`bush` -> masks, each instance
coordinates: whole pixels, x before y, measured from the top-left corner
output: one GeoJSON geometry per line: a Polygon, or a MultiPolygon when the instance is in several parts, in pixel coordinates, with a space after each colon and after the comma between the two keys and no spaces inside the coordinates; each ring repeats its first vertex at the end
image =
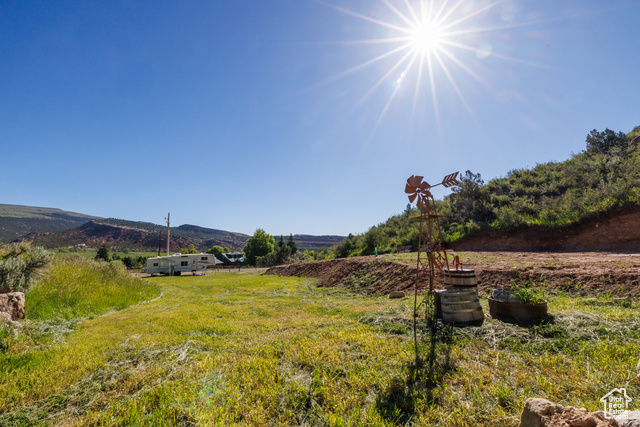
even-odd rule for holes
{"type": "Polygon", "coordinates": [[[12,292],[28,292],[44,269],[49,268],[53,255],[40,247],[33,248],[28,242],[22,242],[0,246],[0,288],[8,287],[12,292]]]}

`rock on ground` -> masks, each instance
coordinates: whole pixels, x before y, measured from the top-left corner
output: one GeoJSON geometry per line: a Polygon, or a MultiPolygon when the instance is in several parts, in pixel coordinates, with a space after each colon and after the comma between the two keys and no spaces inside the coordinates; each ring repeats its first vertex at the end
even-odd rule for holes
{"type": "Polygon", "coordinates": [[[621,416],[617,417],[619,424],[623,427],[640,427],[640,411],[631,411],[621,416]]]}
{"type": "Polygon", "coordinates": [[[602,412],[591,413],[583,409],[579,409],[572,407],[565,407],[559,404],[540,398],[529,398],[526,402],[521,416],[520,427],[621,427],[614,419],[606,419],[602,412]]]}
{"type": "Polygon", "coordinates": [[[0,294],[0,312],[4,312],[9,314],[11,316],[11,320],[14,321],[24,318],[25,314],[25,297],[24,293],[20,292],[12,292],[0,294]]]}
{"type": "Polygon", "coordinates": [[[7,313],[0,311],[0,326],[3,324],[11,324],[12,322],[11,315],[8,313],[7,313]]]}

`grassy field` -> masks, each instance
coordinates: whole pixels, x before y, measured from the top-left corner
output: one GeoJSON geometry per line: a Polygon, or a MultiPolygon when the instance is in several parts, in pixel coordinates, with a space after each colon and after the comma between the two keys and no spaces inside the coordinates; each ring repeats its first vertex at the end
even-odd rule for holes
{"type": "Polygon", "coordinates": [[[135,303],[122,310],[74,318],[49,316],[25,321],[13,334],[9,349],[0,354],[0,425],[370,425],[515,426],[527,397],[544,397],[563,404],[599,410],[599,399],[614,387],[626,387],[635,404],[640,397],[635,371],[640,345],[640,319],[638,303],[600,298],[576,298],[562,293],[550,299],[551,324],[525,327],[487,319],[481,327],[421,329],[421,364],[415,365],[412,325],[412,300],[357,295],[338,288],[316,288],[314,280],[265,276],[254,270],[197,276],[149,278],[145,281],[160,293],[146,302],[135,303]]]}

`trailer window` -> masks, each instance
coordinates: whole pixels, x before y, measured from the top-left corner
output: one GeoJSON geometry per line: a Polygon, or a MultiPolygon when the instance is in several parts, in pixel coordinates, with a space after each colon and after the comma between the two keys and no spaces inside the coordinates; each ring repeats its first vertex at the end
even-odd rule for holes
{"type": "Polygon", "coordinates": [[[153,265],[154,267],[158,266],[158,263],[153,263],[153,265]]]}
{"type": "Polygon", "coordinates": [[[201,257],[201,261],[207,261],[208,259],[208,257],[201,257]]]}
{"type": "Polygon", "coordinates": [[[188,266],[188,261],[181,261],[181,266],[188,266]]]}

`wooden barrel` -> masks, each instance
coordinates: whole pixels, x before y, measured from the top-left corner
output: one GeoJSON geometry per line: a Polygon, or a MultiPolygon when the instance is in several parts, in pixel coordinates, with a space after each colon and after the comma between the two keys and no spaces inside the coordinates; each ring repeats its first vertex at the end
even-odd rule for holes
{"type": "Polygon", "coordinates": [[[475,270],[471,269],[461,269],[457,270],[449,269],[444,269],[444,274],[443,281],[445,288],[462,289],[469,289],[473,290],[477,293],[477,279],[475,274],[475,270]]]}
{"type": "Polygon", "coordinates": [[[446,292],[450,290],[442,289],[438,289],[433,291],[434,300],[435,312],[435,317],[440,318],[441,318],[442,314],[441,307],[441,302],[440,295],[444,292],[446,292]]]}
{"type": "Polygon", "coordinates": [[[441,306],[442,319],[446,323],[450,323],[456,325],[482,324],[484,320],[484,314],[476,291],[472,289],[466,289],[464,290],[448,290],[439,294],[441,306]]]}

